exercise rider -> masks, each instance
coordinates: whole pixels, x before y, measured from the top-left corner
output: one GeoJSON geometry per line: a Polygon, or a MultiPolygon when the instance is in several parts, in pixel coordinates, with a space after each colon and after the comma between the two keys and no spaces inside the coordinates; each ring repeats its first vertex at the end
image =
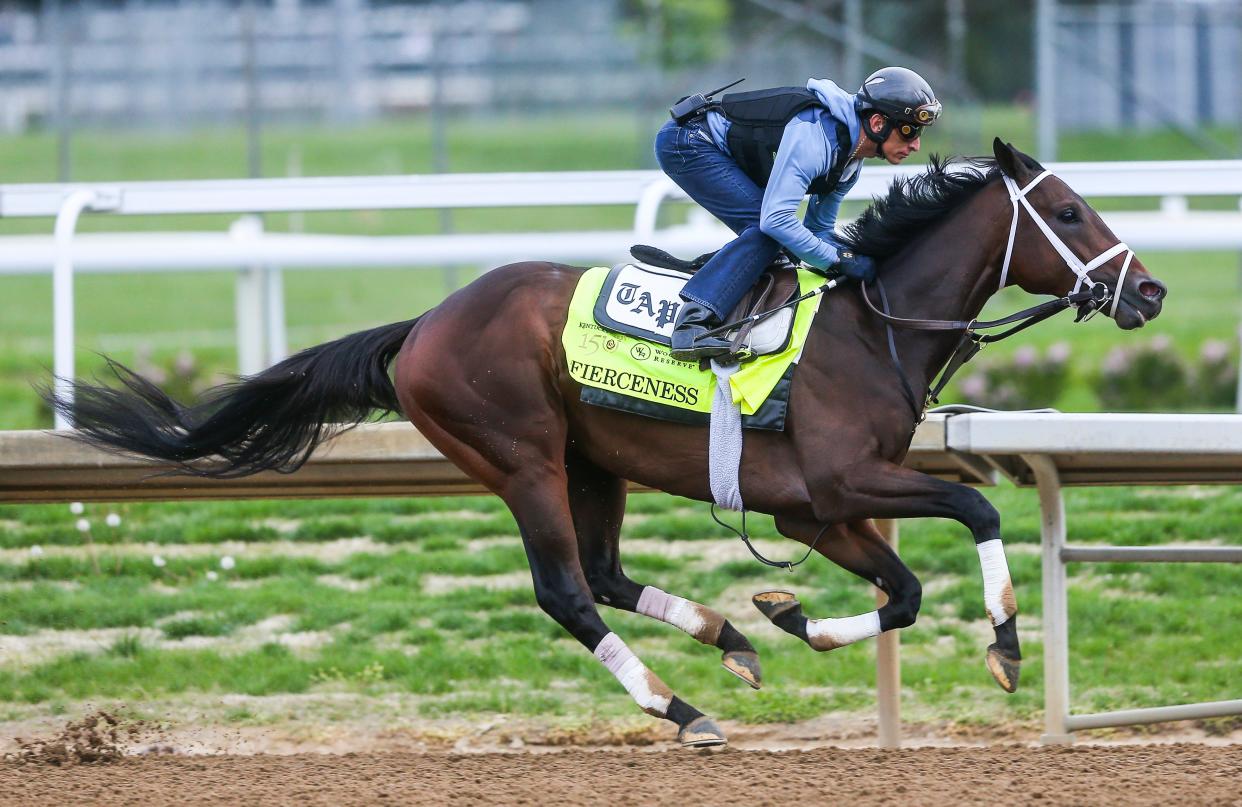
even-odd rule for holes
{"type": "Polygon", "coordinates": [[[888,66],[870,75],[856,94],[847,93],[829,79],[810,79],[804,88],[790,87],[726,94],[718,101],[700,94],[680,100],[671,111],[673,118],[656,134],[655,153],[662,170],[693,199],[730,227],[738,236],[714,255],[685,285],[672,339],[672,357],[689,362],[730,353],[727,339],[703,335],[724,320],[782,248],[815,269],[833,268],[852,278],[870,280],[876,271],[872,259],[846,251],[836,240],[834,228],[842,198],[857,180],[864,157],[881,157],[896,166],[919,148],[922,129],[936,121],[942,108],[927,82],[911,70],[888,66]],[[806,194],[812,195],[805,218],[799,222],[797,209],[806,194]]]}

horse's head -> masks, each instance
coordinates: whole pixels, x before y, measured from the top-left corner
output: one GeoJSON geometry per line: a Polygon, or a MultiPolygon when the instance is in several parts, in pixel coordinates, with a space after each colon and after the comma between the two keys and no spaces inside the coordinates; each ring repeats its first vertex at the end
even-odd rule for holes
{"type": "Polygon", "coordinates": [[[1085,289],[1097,290],[1097,307],[1112,316],[1120,329],[1137,329],[1160,313],[1167,286],[1155,279],[1090,206],[1064,182],[1046,171],[1038,162],[997,138],[994,142],[994,153],[1014,205],[1014,210],[1000,286],[1012,283],[1031,293],[1061,296],[1085,289]]]}

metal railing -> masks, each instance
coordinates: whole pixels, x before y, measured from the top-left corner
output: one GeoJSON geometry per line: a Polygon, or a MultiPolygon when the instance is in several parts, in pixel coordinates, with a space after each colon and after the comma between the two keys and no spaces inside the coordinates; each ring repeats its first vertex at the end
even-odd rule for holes
{"type": "Polygon", "coordinates": [[[1041,520],[1045,700],[1045,743],[1072,742],[1074,730],[1242,714],[1242,699],[1091,714],[1072,714],[1070,700],[1067,562],[1242,562],[1242,547],[1162,546],[1158,547],[1070,546],[1066,544],[1067,520],[1062,490],[1065,485],[1127,484],[1242,484],[1242,415],[1085,414],[1004,414],[950,418],[945,444],[964,452],[980,455],[1017,484],[1039,488],[1041,520]]]}
{"type": "Polygon", "coordinates": [[[1068,586],[1066,567],[1070,562],[1112,562],[1135,563],[1166,562],[1209,562],[1242,563],[1242,547],[1124,546],[1072,546],[1066,544],[1066,521],[1059,474],[1055,463],[1047,455],[1028,455],[1024,458],[1036,476],[1043,512],[1041,528],[1044,648],[1045,660],[1045,731],[1040,740],[1045,743],[1073,742],[1073,731],[1235,715],[1242,715],[1242,699],[1073,715],[1070,704],[1068,586]]]}

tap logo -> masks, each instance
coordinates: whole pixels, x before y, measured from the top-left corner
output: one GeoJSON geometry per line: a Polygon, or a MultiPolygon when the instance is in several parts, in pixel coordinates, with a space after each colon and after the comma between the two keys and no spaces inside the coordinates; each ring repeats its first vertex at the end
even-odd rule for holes
{"type": "Polygon", "coordinates": [[[656,329],[662,328],[673,323],[681,304],[680,300],[660,299],[656,300],[648,290],[639,291],[640,287],[633,283],[620,283],[617,287],[614,299],[634,313],[644,314],[654,321],[656,329]]]}

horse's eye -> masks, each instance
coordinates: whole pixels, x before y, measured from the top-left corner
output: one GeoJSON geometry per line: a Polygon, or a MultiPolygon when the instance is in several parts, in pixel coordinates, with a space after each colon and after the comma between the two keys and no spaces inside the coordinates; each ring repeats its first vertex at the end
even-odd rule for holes
{"type": "Polygon", "coordinates": [[[1066,208],[1058,214],[1057,218],[1064,223],[1074,223],[1079,221],[1079,217],[1077,211],[1073,208],[1066,208]]]}

